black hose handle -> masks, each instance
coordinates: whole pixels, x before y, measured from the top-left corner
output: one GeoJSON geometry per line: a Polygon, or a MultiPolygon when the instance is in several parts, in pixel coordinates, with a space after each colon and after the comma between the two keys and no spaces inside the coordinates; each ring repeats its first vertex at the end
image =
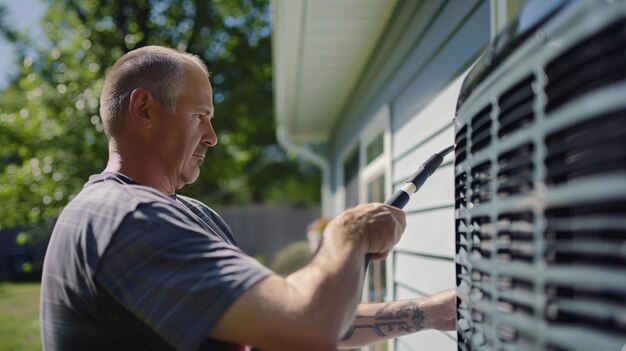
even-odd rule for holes
{"type": "MultiPolygon", "coordinates": [[[[414,174],[404,183],[402,187],[395,192],[390,198],[385,201],[386,204],[402,209],[408,202],[412,194],[418,191],[429,177],[433,174],[443,161],[444,157],[454,149],[454,145],[453,145],[439,152],[434,154],[424,162],[414,174]]],[[[365,269],[367,272],[367,268],[371,259],[371,254],[366,254],[365,269]]]]}

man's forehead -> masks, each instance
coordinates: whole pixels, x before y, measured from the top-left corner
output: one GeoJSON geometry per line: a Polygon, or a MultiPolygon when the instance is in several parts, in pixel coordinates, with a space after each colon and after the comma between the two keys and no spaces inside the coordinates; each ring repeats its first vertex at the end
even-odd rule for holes
{"type": "Polygon", "coordinates": [[[193,100],[196,100],[197,106],[192,107],[195,109],[204,110],[199,112],[213,113],[212,87],[206,73],[200,68],[194,65],[188,65],[185,70],[184,76],[186,81],[183,85],[182,93],[186,95],[193,100]]]}
{"type": "Polygon", "coordinates": [[[184,65],[184,71],[192,74],[195,76],[201,77],[207,80],[209,79],[209,76],[207,72],[202,67],[195,63],[191,62],[186,62],[184,65]]]}

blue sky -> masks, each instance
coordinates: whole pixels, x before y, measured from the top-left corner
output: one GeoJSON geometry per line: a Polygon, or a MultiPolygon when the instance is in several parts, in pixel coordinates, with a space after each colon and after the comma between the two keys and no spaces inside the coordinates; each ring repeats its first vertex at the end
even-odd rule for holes
{"type": "MultiPolygon", "coordinates": [[[[9,13],[6,17],[7,21],[11,27],[19,29],[21,31],[27,31],[35,35],[42,35],[41,28],[39,21],[45,12],[46,6],[43,0],[0,0],[0,4],[5,5],[8,9],[9,13]]],[[[8,75],[15,70],[15,62],[14,49],[7,42],[0,38],[0,87],[4,87],[7,83],[8,75]]]]}

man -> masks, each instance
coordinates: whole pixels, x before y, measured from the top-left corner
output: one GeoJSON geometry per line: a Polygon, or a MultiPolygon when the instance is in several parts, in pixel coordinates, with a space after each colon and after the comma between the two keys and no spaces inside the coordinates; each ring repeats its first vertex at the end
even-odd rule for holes
{"type": "Polygon", "coordinates": [[[307,266],[285,278],[278,276],[249,257],[237,247],[228,227],[216,213],[198,201],[176,194],[177,190],[197,179],[208,148],[218,144],[212,125],[214,109],[206,65],[197,57],[165,48],[152,46],[131,51],[118,60],[107,76],[101,96],[101,116],[109,142],[109,161],[103,173],[92,176],[83,189],[64,209],[55,226],[44,262],[41,298],[41,325],[42,343],[45,350],[92,350],[96,349],[137,350],[246,350],[248,344],[266,350],[334,350],[340,341],[346,346],[367,343],[428,328],[451,329],[454,325],[454,294],[449,291],[426,299],[357,307],[364,271],[364,255],[369,252],[376,259],[383,258],[399,240],[405,227],[405,216],[401,210],[382,204],[362,205],[341,214],[328,224],[320,250],[307,266]]]}

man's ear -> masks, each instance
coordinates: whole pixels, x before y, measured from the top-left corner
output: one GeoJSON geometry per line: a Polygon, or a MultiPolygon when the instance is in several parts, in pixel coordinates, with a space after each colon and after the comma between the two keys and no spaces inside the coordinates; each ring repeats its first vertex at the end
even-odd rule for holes
{"type": "Polygon", "coordinates": [[[129,102],[129,116],[133,123],[140,127],[147,129],[151,128],[154,122],[154,117],[151,113],[151,106],[153,99],[150,93],[145,88],[136,88],[131,92],[129,102]]]}

